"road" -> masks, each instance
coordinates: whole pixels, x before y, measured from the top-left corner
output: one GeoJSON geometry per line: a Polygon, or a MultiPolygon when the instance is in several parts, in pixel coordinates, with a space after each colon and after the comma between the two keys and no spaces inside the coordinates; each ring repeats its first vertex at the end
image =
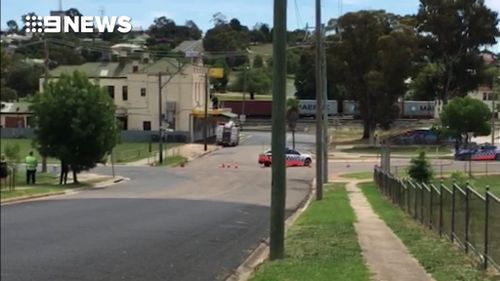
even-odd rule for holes
{"type": "MultiPolygon", "coordinates": [[[[1,281],[22,280],[175,280],[222,280],[231,273],[268,234],[271,170],[257,166],[257,154],[270,146],[270,133],[253,133],[246,143],[234,148],[225,148],[196,160],[182,168],[116,167],[116,173],[132,180],[105,189],[80,192],[64,196],[1,207],[1,281]]],[[[309,190],[314,168],[288,168],[287,211],[291,212],[303,201],[309,190]]],[[[313,137],[300,135],[298,149],[311,149],[313,137]]],[[[111,173],[109,167],[101,167],[96,170],[101,173],[111,173]]]]}

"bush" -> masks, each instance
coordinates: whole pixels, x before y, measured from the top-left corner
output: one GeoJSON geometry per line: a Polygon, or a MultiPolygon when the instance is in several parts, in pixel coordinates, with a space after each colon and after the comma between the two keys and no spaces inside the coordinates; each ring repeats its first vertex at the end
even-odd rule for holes
{"type": "Polygon", "coordinates": [[[458,171],[451,173],[451,177],[454,182],[455,183],[459,186],[461,187],[465,187],[467,183],[468,180],[467,179],[468,177],[462,172],[458,171]]]}
{"type": "Polygon", "coordinates": [[[411,178],[417,182],[428,183],[430,182],[433,176],[433,171],[430,163],[426,156],[425,152],[421,151],[417,157],[413,158],[412,158],[410,166],[408,170],[408,173],[411,178]]]}
{"type": "Polygon", "coordinates": [[[13,162],[18,163],[21,161],[20,152],[20,148],[19,144],[15,143],[17,144],[7,144],[4,151],[7,158],[9,160],[13,162]]]}

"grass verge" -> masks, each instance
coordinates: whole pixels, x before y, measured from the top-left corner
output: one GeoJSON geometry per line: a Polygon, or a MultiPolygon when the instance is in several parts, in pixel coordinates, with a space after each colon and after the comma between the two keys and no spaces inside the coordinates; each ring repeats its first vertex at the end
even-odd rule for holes
{"type": "Polygon", "coordinates": [[[384,198],[382,196],[374,183],[368,183],[359,185],[375,211],[386,223],[408,248],[410,252],[433,277],[437,281],[446,281],[465,280],[469,281],[492,280],[500,280],[498,277],[488,276],[484,272],[477,268],[473,259],[458,249],[452,246],[452,244],[432,231],[427,229],[416,222],[397,207],[384,198]]]}
{"type": "Polygon", "coordinates": [[[353,224],[356,218],[350,204],[347,193],[343,184],[325,186],[324,200],[313,202],[310,206],[301,216],[296,223],[289,231],[285,240],[286,250],[285,259],[266,263],[259,267],[251,280],[257,281],[288,280],[286,281],[299,280],[317,281],[348,280],[354,281],[370,280],[370,274],[364,262],[353,224]]]}
{"type": "MultiPolygon", "coordinates": [[[[476,176],[469,180],[465,177],[463,181],[468,181],[471,187],[480,193],[484,194],[488,185],[492,193],[500,197],[500,175],[490,175],[488,176],[476,176]]],[[[451,188],[453,184],[453,180],[454,179],[450,178],[443,179],[443,184],[447,187],[451,188]]],[[[437,186],[440,184],[440,179],[437,179],[432,182],[437,186]]],[[[461,186],[465,187],[465,184],[457,183],[461,186]]]]}
{"type": "Polygon", "coordinates": [[[373,177],[373,172],[353,172],[355,173],[350,173],[342,174],[339,176],[343,178],[356,179],[363,180],[368,179],[372,179],[373,177]]]}
{"type": "MultiPolygon", "coordinates": [[[[433,146],[406,146],[396,147],[394,146],[390,148],[391,153],[397,154],[412,155],[418,155],[418,152],[423,150],[429,155],[446,155],[452,152],[449,148],[445,147],[433,146]]],[[[358,153],[375,154],[379,154],[381,150],[379,147],[370,147],[355,147],[346,149],[342,149],[341,152],[348,153],[358,153]]]]}
{"type": "Polygon", "coordinates": [[[58,176],[55,176],[49,173],[37,173],[36,180],[36,185],[26,185],[26,180],[24,172],[18,172],[15,179],[16,183],[16,190],[7,190],[5,186],[2,186],[2,190],[0,192],[0,197],[2,201],[15,198],[29,196],[48,195],[54,193],[61,192],[68,189],[72,189],[86,187],[100,182],[108,178],[98,179],[91,179],[83,181],[77,184],[58,185],[58,176]]]}
{"type": "Polygon", "coordinates": [[[176,156],[171,156],[164,158],[163,164],[159,165],[162,166],[167,166],[174,167],[179,165],[182,163],[187,161],[187,158],[179,155],[174,155],[176,156]]]}

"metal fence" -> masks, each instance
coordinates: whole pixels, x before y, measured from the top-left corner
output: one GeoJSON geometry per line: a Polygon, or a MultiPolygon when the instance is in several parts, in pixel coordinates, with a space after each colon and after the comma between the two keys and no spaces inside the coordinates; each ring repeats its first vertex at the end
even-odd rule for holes
{"type": "Polygon", "coordinates": [[[421,184],[409,179],[400,179],[376,166],[374,173],[374,178],[377,186],[384,195],[419,222],[459,245],[467,253],[471,252],[480,259],[485,269],[490,265],[500,271],[500,199],[490,192],[488,188],[484,195],[479,193],[470,186],[459,186],[455,183],[450,188],[441,183],[438,187],[432,184],[421,184]]]}

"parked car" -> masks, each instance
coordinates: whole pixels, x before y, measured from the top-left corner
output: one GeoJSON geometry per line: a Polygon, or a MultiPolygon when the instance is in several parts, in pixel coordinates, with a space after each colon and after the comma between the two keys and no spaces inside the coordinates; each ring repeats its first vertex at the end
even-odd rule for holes
{"type": "Polygon", "coordinates": [[[471,160],[476,161],[482,161],[493,160],[500,161],[500,148],[489,144],[485,144],[478,147],[466,149],[460,149],[455,155],[455,159],[461,161],[471,160]]]}
{"type": "MultiPolygon", "coordinates": [[[[310,154],[301,153],[293,149],[288,148],[287,147],[285,151],[286,165],[287,167],[294,166],[310,166],[312,162],[312,158],[310,154]]],[[[259,155],[258,159],[258,163],[267,167],[269,167],[272,163],[271,150],[266,150],[266,151],[260,154],[259,155]]]]}

